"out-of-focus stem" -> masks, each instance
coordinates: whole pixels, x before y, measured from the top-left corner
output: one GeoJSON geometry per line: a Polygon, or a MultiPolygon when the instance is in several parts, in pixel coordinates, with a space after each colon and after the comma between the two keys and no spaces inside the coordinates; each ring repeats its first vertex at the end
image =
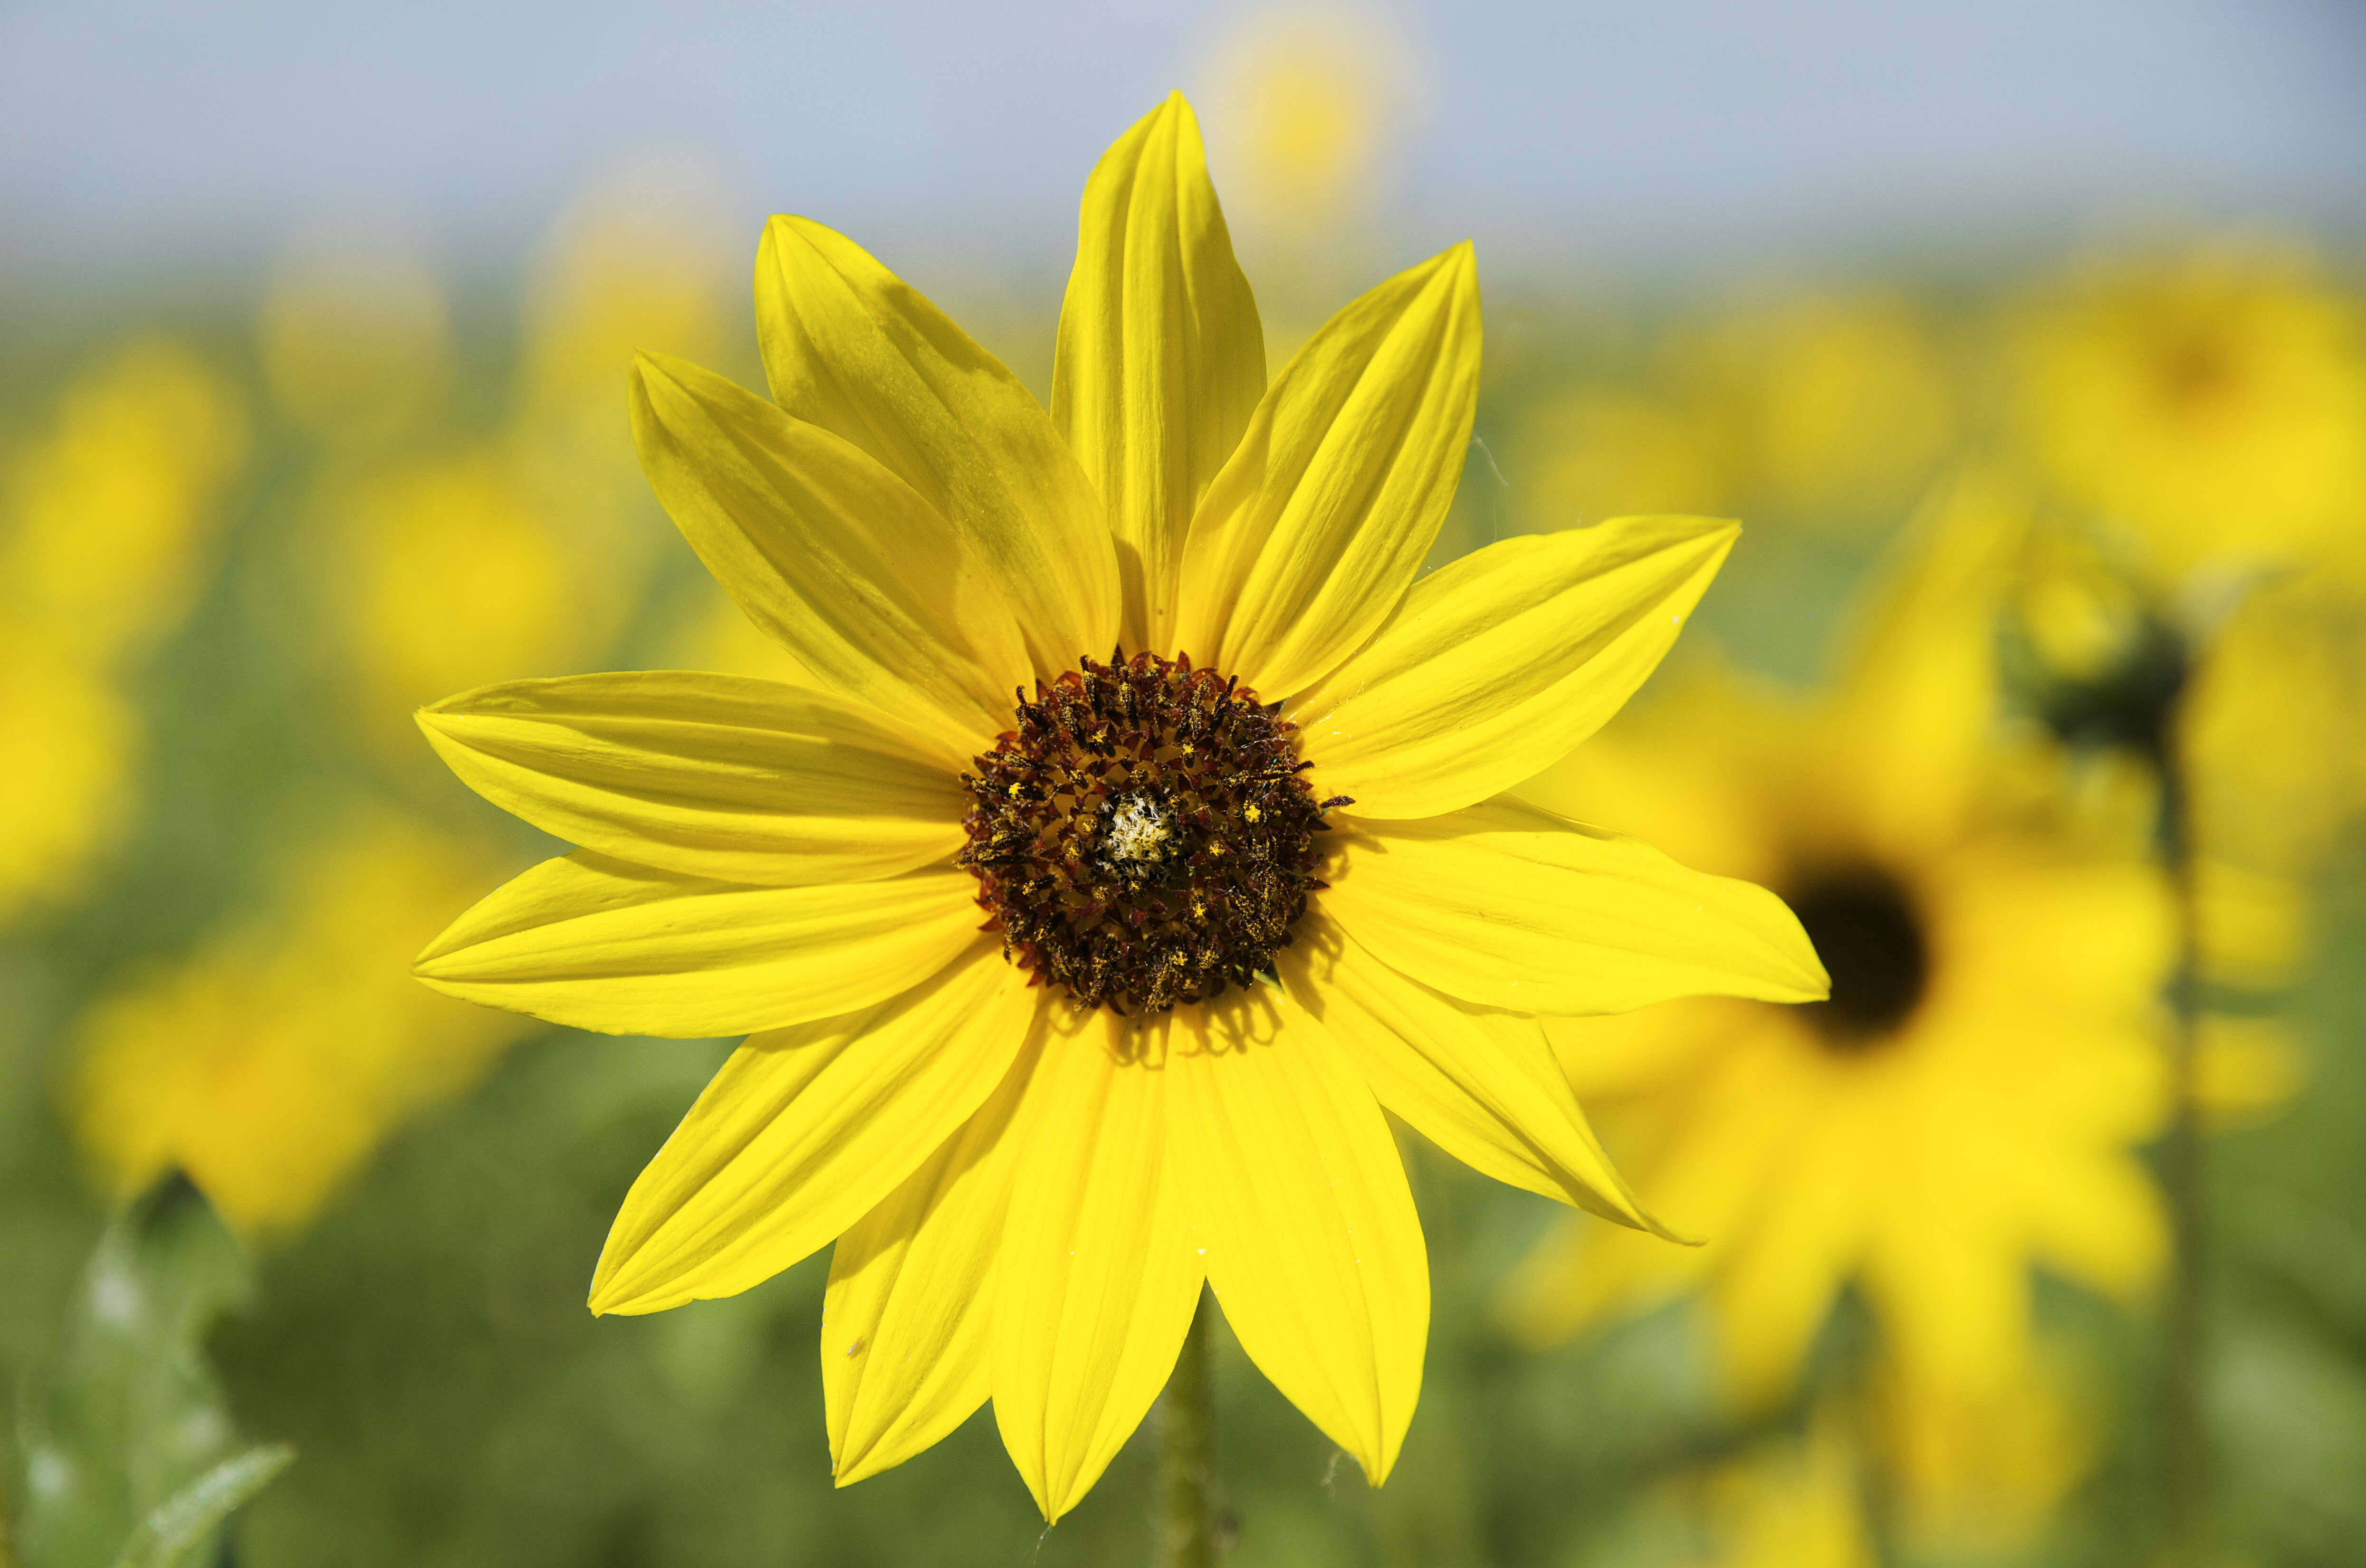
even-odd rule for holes
{"type": "Polygon", "coordinates": [[[1210,1347],[1211,1314],[1210,1300],[1204,1289],[1164,1395],[1163,1439],[1153,1559],[1159,1568],[1212,1568],[1216,1562],[1212,1364],[1210,1347]]]}
{"type": "Polygon", "coordinates": [[[2174,1257],[2165,1320],[2162,1397],[2162,1477],[2169,1560],[2180,1568],[2200,1568],[2208,1553],[2212,1460],[2204,1406],[2204,1276],[2205,1208],[2196,1089],[2201,974],[2194,835],[2189,784],[2173,732],[2155,746],[2153,759],[2160,784],[2159,846],[2175,905],[2176,956],[2169,994],[2173,1030],[2169,1044],[2170,1116],[2161,1151],[2161,1174],[2170,1216],[2174,1257]]]}

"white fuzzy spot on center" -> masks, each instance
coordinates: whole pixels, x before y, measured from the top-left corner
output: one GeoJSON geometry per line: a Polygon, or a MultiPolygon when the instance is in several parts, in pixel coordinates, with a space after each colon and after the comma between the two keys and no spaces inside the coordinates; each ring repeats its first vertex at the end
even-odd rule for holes
{"type": "Polygon", "coordinates": [[[1105,837],[1106,851],[1111,859],[1140,863],[1156,863],[1163,860],[1170,831],[1166,817],[1147,797],[1136,795],[1120,801],[1112,811],[1105,837]]]}

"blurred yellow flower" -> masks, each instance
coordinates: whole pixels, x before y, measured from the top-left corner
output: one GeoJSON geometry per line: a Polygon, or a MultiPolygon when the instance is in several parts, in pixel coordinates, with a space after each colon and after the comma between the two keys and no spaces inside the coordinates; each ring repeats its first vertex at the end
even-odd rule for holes
{"type": "Polygon", "coordinates": [[[772,219],[758,263],[758,325],[772,401],[683,361],[643,355],[634,371],[633,426],[653,489],[726,591],[793,655],[806,685],[682,671],[510,682],[445,699],[419,715],[436,752],[485,797],[578,845],[478,902],[420,954],[416,973],[445,993],[587,1028],[681,1036],[749,1035],[627,1194],[592,1278],[592,1310],[639,1314],[739,1292],[831,1245],[822,1380],[834,1474],[848,1483],[919,1453],[991,1399],[1003,1441],[1047,1519],[1073,1508],[1148,1411],[1210,1287],[1256,1365],[1378,1483],[1391,1469],[1418,1394],[1429,1311],[1425,1248],[1382,1105],[1489,1175],[1651,1229],[1600,1153],[1533,1019],[1710,991],[1790,1001],[1822,996],[1824,978],[1789,912],[1761,889],[1696,875],[1641,844],[1496,797],[1606,719],[1664,654],[1732,543],[1732,524],[1657,516],[1501,543],[1414,582],[1459,478],[1477,399],[1481,311],[1472,253],[1458,244],[1352,301],[1268,384],[1256,302],[1234,258],[1189,107],[1176,94],[1113,144],[1088,178],[1047,411],[934,306],[845,237],[804,218],[772,219]]]}
{"type": "Polygon", "coordinates": [[[1865,1482],[1856,1452],[1831,1415],[1825,1413],[1803,1440],[1769,1440],[1675,1490],[1665,1501],[1694,1514],[1696,1532],[1707,1537],[1707,1551],[1682,1557],[1687,1568],[1876,1568],[1880,1559],[1865,1512],[1865,1482]]]}
{"type": "Polygon", "coordinates": [[[745,278],[730,205],[709,171],[695,164],[653,159],[628,164],[592,186],[568,205],[546,235],[524,299],[524,350],[517,404],[524,420],[571,423],[570,439],[612,454],[616,466],[634,472],[632,444],[621,422],[627,378],[621,369],[637,351],[658,351],[686,357],[718,357],[745,311],[733,308],[745,278]]]}
{"type": "Polygon", "coordinates": [[[77,1023],[70,1097],[80,1141],[110,1187],[129,1195],[174,1168],[184,1171],[237,1231],[253,1237],[278,1236],[310,1221],[391,1131],[475,1080],[502,1047],[532,1027],[518,1018],[464,1006],[419,988],[409,977],[409,958],[473,884],[481,854],[415,822],[382,814],[356,820],[285,865],[263,910],[230,919],[177,964],[134,977],[94,1004],[77,1023]]]}
{"type": "Polygon", "coordinates": [[[19,741],[0,782],[0,922],[32,900],[67,896],[130,819],[141,736],[137,714],[120,688],[133,663],[182,623],[204,581],[224,490],[244,458],[245,420],[234,390],[183,347],[154,341],[128,347],[84,374],[65,392],[54,429],[9,455],[0,474],[0,720],[19,741]]]}
{"type": "Polygon", "coordinates": [[[477,441],[453,444],[447,419],[418,420],[428,438],[407,447],[371,444],[393,417],[364,386],[366,353],[382,344],[416,384],[404,399],[445,389],[422,370],[445,314],[432,281],[411,265],[381,258],[372,270],[338,264],[284,278],[260,321],[265,360],[282,398],[336,438],[338,449],[314,483],[306,539],[332,633],[358,690],[355,708],[364,735],[393,755],[412,756],[410,711],[438,694],[502,676],[580,667],[608,646],[637,604],[649,567],[652,506],[625,429],[624,365],[636,347],[710,350],[728,317],[719,245],[722,202],[695,169],[644,164],[591,188],[555,222],[527,290],[521,360],[497,429],[477,441]],[[355,279],[384,277],[392,297],[376,302],[355,296],[355,279]]]}
{"type": "Polygon", "coordinates": [[[2124,1298],[2151,1279],[2165,1248],[2158,1203],[2136,1153],[2164,1113],[2154,1012],[2171,947],[2163,882],[2130,845],[2080,843],[2040,812],[2037,770],[1996,741],[1989,623],[2010,537],[1980,491],[1964,490],[1891,592],[1837,691],[1810,704],[1707,679],[1522,791],[1583,819],[1635,820],[1696,863],[1774,886],[1798,913],[1834,977],[1831,1002],[1801,1010],[1723,1001],[1674,1004],[1617,1021],[1556,1021],[1548,1028],[1581,1096],[1608,1117],[1653,1200],[1710,1239],[1699,1251],[1628,1247],[1617,1236],[1564,1226],[1524,1264],[1507,1299],[1515,1329],[1539,1343],[1696,1286],[1704,1287],[1721,1370],[1744,1401],[1769,1400],[1788,1385],[1842,1285],[1861,1281],[1904,1375],[1936,1388],[1977,1388],[2024,1365],[2029,1330],[2027,1269],[2034,1263],[2124,1298]]]}
{"type": "Polygon", "coordinates": [[[1538,529],[1578,525],[1607,516],[1663,512],[1729,514],[1738,511],[1731,432],[1671,399],[1621,386],[1586,385],[1562,392],[1525,413],[1505,443],[1504,462],[1513,480],[1509,499],[1521,526],[1538,529]]]}
{"type": "Polygon", "coordinates": [[[78,378],[64,396],[54,432],[10,456],[0,497],[0,614],[52,639],[62,653],[103,670],[178,626],[203,581],[223,488],[243,461],[248,431],[237,392],[185,348],[164,341],[135,344],[78,378]]]}
{"type": "Polygon", "coordinates": [[[2174,256],[2101,261],[2022,305],[2014,318],[2012,420],[2046,479],[2073,511],[2140,536],[2158,581],[2175,586],[2199,569],[2336,562],[2351,574],[2366,568],[2366,347],[2357,299],[2327,285],[2311,259],[2296,248],[2225,241],[2174,256]]]}
{"type": "Polygon", "coordinates": [[[70,893],[95,857],[128,819],[140,731],[137,715],[113,684],[79,660],[63,655],[52,640],[0,619],[0,732],[19,739],[0,771],[0,925],[27,902],[56,900],[70,893]]]}
{"type": "Polygon", "coordinates": [[[1887,523],[1926,490],[1955,432],[1957,394],[1949,366],[1923,313],[1901,292],[1868,289],[1853,292],[1765,291],[1670,325],[1629,377],[1581,386],[1538,403],[1506,444],[1515,502],[1535,527],[1653,509],[1734,513],[1824,530],[1887,523]]]}
{"type": "Polygon", "coordinates": [[[1211,61],[1210,117],[1246,221],[1269,224],[1300,237],[1317,235],[1362,218],[1376,197],[1389,143],[1417,95],[1412,54],[1386,17],[1335,5],[1299,4],[1246,11],[1217,44],[1211,61]]]}
{"type": "Polygon", "coordinates": [[[338,617],[373,732],[382,739],[406,730],[410,710],[434,694],[508,671],[557,671],[589,656],[602,645],[614,622],[592,612],[607,597],[587,577],[598,569],[565,538],[562,524],[533,506],[501,453],[483,451],[417,459],[371,473],[320,503],[342,526],[325,573],[343,605],[338,617]]]}
{"type": "Polygon", "coordinates": [[[1870,288],[1848,293],[1775,292],[1738,300],[1678,332],[1668,351],[1673,377],[1740,434],[1735,504],[1752,516],[1771,515],[1813,526],[1863,525],[1906,513],[1928,487],[1955,433],[1955,389],[1948,365],[1923,313],[1900,291],[1870,288]]]}

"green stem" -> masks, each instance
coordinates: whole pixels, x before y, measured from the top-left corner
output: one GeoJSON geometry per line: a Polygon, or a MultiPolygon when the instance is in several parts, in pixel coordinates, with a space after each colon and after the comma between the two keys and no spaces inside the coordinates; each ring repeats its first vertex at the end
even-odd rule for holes
{"type": "Polygon", "coordinates": [[[1213,1568],[1217,1556],[1214,1486],[1212,1360],[1211,1351],[1211,1302],[1204,1288],[1164,1396],[1163,1439],[1154,1553],[1157,1568],[1213,1568]]]}
{"type": "Polygon", "coordinates": [[[2194,833],[2189,785],[2173,733],[2156,747],[2153,759],[2160,783],[2160,850],[2175,904],[2176,956],[2169,994],[2173,1021],[2169,1052],[2171,1111],[2161,1151],[2161,1171],[2170,1218],[2173,1255],[2164,1333],[2162,1481],[2170,1560],[2183,1568],[2198,1568],[2208,1552],[2212,1465],[2204,1405],[2204,1236],[2206,1217],[2196,1090],[2201,976],[2194,833]]]}

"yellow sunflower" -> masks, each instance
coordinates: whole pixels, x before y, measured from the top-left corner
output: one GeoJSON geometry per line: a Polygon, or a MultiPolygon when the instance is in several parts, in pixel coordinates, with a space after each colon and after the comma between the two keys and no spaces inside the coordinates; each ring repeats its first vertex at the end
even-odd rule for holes
{"type": "Polygon", "coordinates": [[[2166,1111],[2156,1010],[2171,954],[2170,908],[2163,883],[2134,842],[2089,843],[2045,809],[2043,762],[1995,738],[1990,618],[2009,536],[1968,491],[1933,534],[1833,694],[1812,704],[1706,680],[1640,728],[1601,739],[1522,792],[1549,806],[1651,822],[1699,863],[1781,889],[1832,969],[1831,1000],[1809,1010],[1705,1000],[1604,1021],[1554,1021],[1547,1027],[1580,1095],[1615,1120],[1614,1141],[1665,1212],[1710,1237],[1705,1248],[1642,1250],[1567,1225],[1527,1259],[1507,1299],[1514,1327],[1538,1343],[1699,1288],[1728,1386],[1746,1403],[1774,1398],[1788,1387],[1842,1287],[1862,1286],[1900,1368],[1918,1386],[1966,1390],[2011,1376],[2028,1359],[2032,1265],[2124,1298],[2150,1279],[2166,1249],[2158,1200],[2138,1156],[2166,1111]]]}
{"type": "Polygon", "coordinates": [[[2134,532],[2161,582],[2174,586],[2200,569],[2333,567],[2354,587],[2366,558],[2357,547],[2366,516],[2366,330],[2356,299],[2328,283],[2304,250],[2225,239],[2169,258],[2124,258],[2091,265],[2007,321],[2015,354],[2009,414],[2044,476],[2072,508],[2134,532]]]}
{"type": "Polygon", "coordinates": [[[822,1345],[829,1446],[841,1483],[901,1462],[991,1401],[1007,1448],[1048,1518],[1086,1492],[1159,1392],[1208,1282],[1249,1356],[1378,1483],[1388,1472],[1417,1396],[1429,1303],[1423,1239],[1382,1107],[1487,1173],[1635,1225],[1651,1224],[1602,1156],[1534,1019],[1707,991],[1808,1000],[1825,978],[1795,919],[1767,892],[1687,871],[1644,845],[1501,796],[1592,733],[1659,660],[1735,536],[1731,525],[1663,517],[1507,542],[1415,582],[1460,470],[1475,401],[1480,312],[1470,250],[1458,245],[1344,309],[1268,386],[1256,305],[1234,259],[1189,109],[1175,96],[1116,142],[1088,181],[1049,412],[921,296],[839,234],[798,217],[771,221],[757,266],[757,314],[772,401],[682,362],[642,356],[631,400],[645,469],[682,532],[803,682],[667,671],[518,682],[450,698],[421,715],[433,744],[486,797],[581,847],[508,883],[427,948],[417,972],[439,990],[589,1029],[691,1037],[751,1032],[629,1193],[595,1271],[592,1310],[640,1314],[746,1290],[835,1240],[822,1345]]]}

